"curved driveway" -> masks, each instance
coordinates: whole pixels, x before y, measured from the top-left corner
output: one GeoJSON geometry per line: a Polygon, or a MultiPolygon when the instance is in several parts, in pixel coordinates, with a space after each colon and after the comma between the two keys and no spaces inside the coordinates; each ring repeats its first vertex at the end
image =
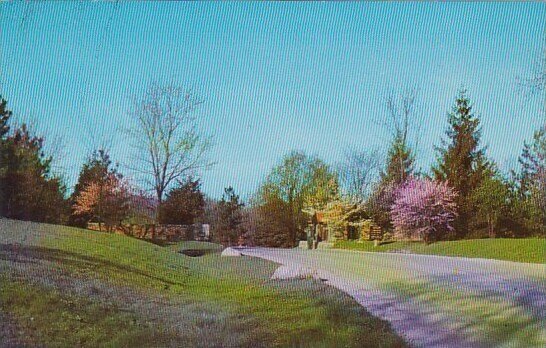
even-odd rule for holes
{"type": "Polygon", "coordinates": [[[276,249],[268,248],[238,248],[243,255],[262,258],[284,265],[311,269],[317,277],[352,296],[371,313],[390,322],[395,330],[414,346],[439,347],[488,347],[495,346],[518,347],[546,347],[546,264],[528,264],[491,260],[409,254],[375,253],[335,250],[276,249]]]}

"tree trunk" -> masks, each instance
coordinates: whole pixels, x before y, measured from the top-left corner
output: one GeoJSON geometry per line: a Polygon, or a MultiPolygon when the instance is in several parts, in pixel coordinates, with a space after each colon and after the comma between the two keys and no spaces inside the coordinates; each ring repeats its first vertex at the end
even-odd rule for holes
{"type": "Polygon", "coordinates": [[[489,214],[488,217],[488,222],[489,234],[489,238],[495,238],[495,234],[493,220],[491,216],[489,214]]]}

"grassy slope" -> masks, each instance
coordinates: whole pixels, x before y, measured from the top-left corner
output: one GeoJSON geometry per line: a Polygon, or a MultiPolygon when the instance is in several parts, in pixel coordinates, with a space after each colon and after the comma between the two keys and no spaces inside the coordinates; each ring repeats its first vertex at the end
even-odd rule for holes
{"type": "Polygon", "coordinates": [[[380,245],[375,248],[373,242],[340,241],[335,243],[334,248],[374,252],[405,251],[420,254],[427,254],[481,258],[504,260],[517,262],[538,263],[546,263],[546,239],[535,238],[517,239],[483,239],[452,241],[439,242],[427,245],[419,242],[396,242],[380,245]]]}
{"type": "MultiPolygon", "coordinates": [[[[267,345],[342,346],[393,346],[403,344],[384,322],[370,316],[351,299],[310,280],[277,284],[267,279],[276,266],[272,263],[248,258],[221,258],[217,252],[196,259],[176,253],[177,247],[162,247],[131,238],[65,227],[0,220],[0,235],[18,233],[13,229],[36,230],[40,236],[34,247],[42,257],[53,261],[76,278],[95,278],[111,284],[126,286],[154,295],[164,296],[173,300],[212,307],[216,313],[229,313],[228,330],[250,335],[249,340],[256,339],[267,345]]],[[[128,313],[109,306],[37,286],[30,287],[15,280],[5,280],[0,287],[1,309],[17,320],[19,327],[38,342],[54,346],[81,345],[115,345],[130,346],[135,342],[153,342],[160,345],[172,338],[158,327],[150,327],[146,321],[132,313],[128,313]]],[[[194,244],[191,248],[200,247],[194,244]]]]}
{"type": "Polygon", "coordinates": [[[128,347],[135,346],[147,346],[167,344],[171,338],[167,332],[153,328],[140,320],[133,314],[127,313],[112,305],[107,306],[80,297],[62,294],[57,291],[27,284],[19,281],[12,281],[0,278],[0,309],[9,313],[11,318],[16,319],[17,328],[24,333],[23,342],[31,346],[36,344],[55,347],[84,346],[94,347],[107,345],[128,347]]]}

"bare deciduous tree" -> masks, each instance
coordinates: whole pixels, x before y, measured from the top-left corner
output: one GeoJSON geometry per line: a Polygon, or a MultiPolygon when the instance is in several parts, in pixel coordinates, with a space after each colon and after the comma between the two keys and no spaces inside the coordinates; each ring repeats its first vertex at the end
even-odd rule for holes
{"type": "Polygon", "coordinates": [[[530,94],[540,93],[546,90],[546,49],[544,49],[542,56],[537,59],[532,76],[526,78],[520,79],[520,86],[527,90],[530,94]]]}
{"type": "Polygon", "coordinates": [[[134,142],[137,151],[135,159],[135,165],[130,168],[143,176],[147,185],[153,189],[160,204],[167,189],[177,180],[188,176],[195,175],[195,172],[210,165],[206,158],[206,154],[211,146],[211,138],[203,135],[199,129],[199,121],[194,110],[203,102],[192,91],[173,84],[164,85],[152,84],[142,99],[134,98],[133,103],[133,109],[129,112],[135,121],[134,127],[129,130],[129,134],[134,142]]]}
{"type": "Polygon", "coordinates": [[[345,150],[345,158],[343,162],[338,165],[338,174],[343,191],[352,202],[357,203],[362,203],[367,197],[373,185],[374,181],[378,179],[381,163],[381,157],[377,150],[369,151],[361,151],[353,148],[345,150]]]}
{"type": "Polygon", "coordinates": [[[418,92],[417,88],[409,88],[400,93],[392,92],[385,97],[385,103],[387,110],[386,116],[380,119],[380,123],[389,133],[393,139],[396,139],[407,146],[409,141],[410,132],[418,134],[421,128],[422,124],[417,108],[417,103],[416,101],[418,92]]]}
{"type": "Polygon", "coordinates": [[[380,119],[380,123],[389,133],[391,137],[391,148],[388,155],[388,164],[384,176],[392,179],[396,178],[400,182],[405,180],[407,175],[411,170],[415,157],[418,146],[419,136],[423,122],[416,100],[417,98],[417,88],[409,88],[400,93],[392,92],[385,98],[385,104],[387,111],[385,116],[380,119]]]}

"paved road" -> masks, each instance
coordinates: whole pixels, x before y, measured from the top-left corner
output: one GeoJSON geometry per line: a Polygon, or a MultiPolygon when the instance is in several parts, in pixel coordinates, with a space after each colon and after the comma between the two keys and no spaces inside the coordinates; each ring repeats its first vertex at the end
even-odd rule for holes
{"type": "Polygon", "coordinates": [[[395,330],[414,346],[433,347],[481,347],[502,346],[511,347],[546,346],[546,264],[528,264],[491,260],[407,254],[371,253],[336,250],[319,250],[252,248],[240,248],[241,254],[266,259],[286,266],[310,268],[317,276],[352,296],[371,313],[390,322],[395,330]]]}

